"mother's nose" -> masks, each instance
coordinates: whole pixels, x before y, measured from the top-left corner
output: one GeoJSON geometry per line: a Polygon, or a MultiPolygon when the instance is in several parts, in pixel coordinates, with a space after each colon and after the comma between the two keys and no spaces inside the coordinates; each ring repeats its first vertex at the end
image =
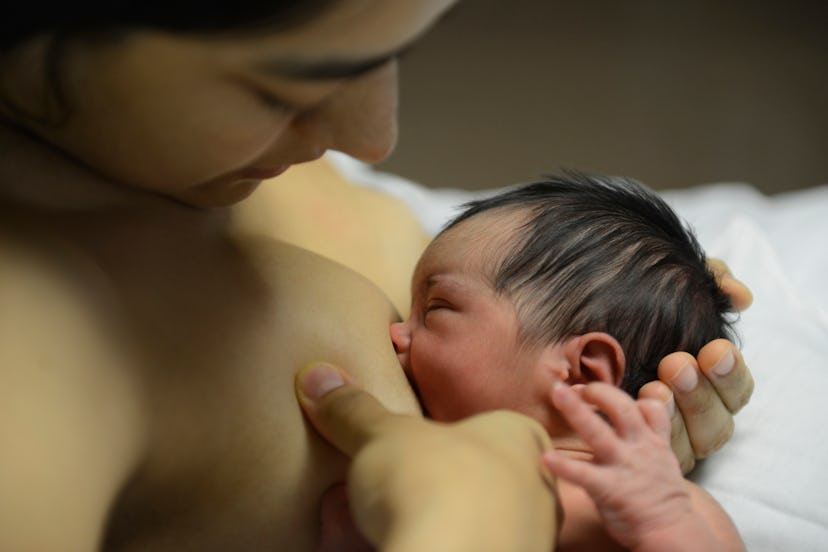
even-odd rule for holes
{"type": "Polygon", "coordinates": [[[396,62],[392,62],[368,74],[345,81],[331,96],[314,108],[297,116],[292,123],[293,131],[305,142],[315,150],[322,151],[329,149],[337,150],[368,163],[376,163],[386,158],[394,148],[397,138],[397,75],[396,62]]]}

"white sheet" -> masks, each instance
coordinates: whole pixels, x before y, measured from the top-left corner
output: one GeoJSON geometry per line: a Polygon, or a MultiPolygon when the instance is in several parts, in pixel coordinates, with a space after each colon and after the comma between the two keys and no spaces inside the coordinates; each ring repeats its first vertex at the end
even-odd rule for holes
{"type": "MultiPolygon", "coordinates": [[[[828,432],[824,428],[823,397],[828,394],[828,185],[768,198],[748,185],[724,183],[665,193],[667,199],[694,228],[709,255],[724,259],[754,293],[754,305],[744,313],[738,326],[743,343],[743,354],[756,380],[756,389],[750,404],[736,417],[736,434],[723,450],[699,465],[692,478],[712,493],[732,516],[750,551],[828,551],[828,432]]],[[[391,175],[383,174],[341,155],[330,155],[331,161],[352,180],[398,197],[410,205],[428,231],[434,234],[451,215],[456,205],[482,194],[455,190],[431,190],[391,175]]]]}

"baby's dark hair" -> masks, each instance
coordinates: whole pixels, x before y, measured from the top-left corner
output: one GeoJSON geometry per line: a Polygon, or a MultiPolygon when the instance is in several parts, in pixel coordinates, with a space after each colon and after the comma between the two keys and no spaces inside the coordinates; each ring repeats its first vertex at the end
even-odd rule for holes
{"type": "Polygon", "coordinates": [[[619,341],[626,355],[626,368],[621,388],[635,396],[642,385],[657,378],[658,362],[670,352],[683,351],[696,355],[703,345],[717,338],[735,339],[732,324],[727,314],[731,309],[730,298],[721,291],[695,236],[663,199],[639,183],[627,178],[590,176],[569,172],[464,205],[466,209],[444,228],[443,232],[474,216],[487,211],[509,209],[526,218],[518,224],[509,249],[491,267],[492,285],[497,292],[506,294],[515,302],[520,320],[522,341],[526,344],[546,344],[594,331],[606,332],[619,341]]]}

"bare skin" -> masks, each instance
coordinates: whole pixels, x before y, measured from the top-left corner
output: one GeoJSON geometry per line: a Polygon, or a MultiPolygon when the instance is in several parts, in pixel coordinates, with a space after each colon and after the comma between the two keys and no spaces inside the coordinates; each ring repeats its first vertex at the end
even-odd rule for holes
{"type": "Polygon", "coordinates": [[[744,551],[744,546],[732,522],[713,498],[702,489],[682,477],[678,463],[670,448],[670,421],[662,403],[652,400],[634,401],[622,391],[608,383],[590,383],[575,393],[567,384],[556,385],[550,395],[551,400],[583,442],[583,449],[591,451],[588,459],[572,456],[566,449],[557,449],[544,454],[544,464],[558,477],[558,488],[565,517],[560,536],[559,550],[629,550],[642,551],[679,550],[711,550],[744,551]],[[596,409],[605,414],[604,419],[596,413],[596,409]]]}
{"type": "MultiPolygon", "coordinates": [[[[342,1],[304,26],[274,35],[193,37],[139,31],[102,44],[72,43],[61,67],[71,115],[62,125],[17,116],[44,111],[43,57],[48,37],[37,37],[2,60],[5,97],[19,112],[0,112],[0,204],[3,307],[0,320],[0,374],[3,380],[0,401],[15,410],[0,421],[4,447],[21,453],[0,459],[0,495],[15,497],[1,513],[0,548],[51,550],[135,549],[208,550],[314,549],[318,535],[319,498],[332,483],[343,480],[347,459],[308,428],[294,394],[293,377],[300,365],[321,357],[343,365],[391,410],[416,414],[420,411],[387,339],[387,326],[397,314],[379,287],[341,265],[258,231],[253,215],[231,206],[253,193],[264,177],[313,159],[333,147],[370,162],[385,157],[395,141],[395,51],[417,39],[452,2],[431,0],[395,6],[368,0],[342,1]],[[333,60],[348,69],[341,78],[299,79],[261,68],[291,61],[311,72],[333,60]],[[384,60],[369,71],[357,70],[377,57],[384,60]]],[[[268,203],[264,217],[278,220],[280,209],[268,203]]]]}
{"type": "Polygon", "coordinates": [[[406,316],[410,307],[410,278],[419,257],[430,240],[410,210],[396,198],[348,182],[323,159],[295,167],[277,180],[260,187],[250,201],[241,203],[237,209],[240,214],[237,221],[245,230],[271,236],[307,249],[338,262],[365,276],[386,293],[402,316],[406,316]],[[279,216],[273,217],[274,210],[278,210],[279,216]]]}
{"type": "Polygon", "coordinates": [[[401,366],[416,384],[423,406],[434,419],[449,422],[479,413],[504,408],[524,413],[539,421],[553,439],[556,451],[545,454],[546,464],[558,479],[557,489],[564,517],[556,550],[744,550],[739,536],[725,513],[706,492],[683,478],[670,444],[671,422],[664,403],[650,399],[635,401],[618,388],[627,362],[620,344],[608,333],[593,331],[538,345],[524,346],[519,338],[520,319],[512,297],[493,288],[487,264],[511,247],[510,239],[526,223],[520,212],[506,209],[477,214],[437,236],[420,259],[412,281],[412,313],[406,321],[392,324],[390,332],[401,366]],[[594,413],[595,408],[608,415],[611,426],[594,413]],[[579,386],[581,393],[575,393],[564,382],[579,386]]]}
{"type": "MultiPolygon", "coordinates": [[[[30,507],[4,513],[3,547],[92,551],[100,541],[106,550],[314,550],[319,537],[320,498],[332,484],[345,481],[346,458],[307,427],[294,397],[294,369],[321,357],[351,368],[351,375],[390,410],[419,416],[419,409],[387,337],[387,326],[397,316],[390,302],[372,283],[348,269],[302,249],[238,229],[233,213],[197,211],[159,198],[128,195],[119,209],[84,209],[57,217],[46,209],[4,209],[4,236],[28,236],[4,248],[4,289],[31,290],[6,313],[6,329],[25,312],[52,314],[25,326],[27,340],[20,340],[20,332],[4,332],[2,366],[20,366],[13,396],[21,406],[14,427],[3,426],[4,442],[25,443],[31,435],[65,435],[76,450],[47,437],[31,454],[49,460],[72,452],[76,477],[66,478],[60,467],[45,461],[39,472],[26,462],[4,464],[1,472],[18,485],[4,488],[31,499],[30,507]],[[58,401],[35,382],[25,356],[33,350],[55,360],[45,368],[78,367],[66,381],[58,401]],[[43,340],[42,335],[65,335],[57,325],[70,316],[79,319],[65,339],[43,340]],[[72,504],[53,503],[53,479],[72,504]],[[86,316],[91,294],[103,296],[93,317],[86,316]],[[43,533],[25,520],[56,528],[43,533]],[[78,520],[64,515],[64,509],[77,513],[78,520]],[[94,231],[106,223],[108,233],[94,231]],[[100,466],[92,476],[88,466],[100,466]],[[90,437],[78,442],[79,433],[90,437]]],[[[504,481],[520,501],[543,485],[514,486],[504,481]]],[[[518,456],[539,477],[537,446],[528,447],[536,452],[518,456]]],[[[553,519],[548,495],[531,511],[553,519]]],[[[515,418],[507,427],[511,436],[523,424],[515,418]]],[[[457,482],[457,472],[445,471],[440,476],[457,482]]],[[[395,431],[399,439],[411,440],[410,431],[395,431]]],[[[550,524],[542,541],[550,542],[554,524],[550,524]]],[[[440,485],[451,497],[455,485],[440,485]]],[[[420,540],[435,531],[415,532],[420,540]]],[[[436,436],[456,442],[456,434],[436,436]]]]}
{"type": "MultiPolygon", "coordinates": [[[[200,212],[162,201],[116,212],[86,212],[55,218],[52,214],[14,209],[14,222],[4,215],[4,235],[30,234],[33,227],[46,228],[25,252],[38,261],[30,269],[48,283],[33,288],[25,307],[35,313],[61,308],[47,292],[52,281],[80,281],[74,309],[81,308],[88,289],[114,290],[113,304],[101,306],[105,318],[114,318],[131,330],[130,348],[144,361],[125,366],[119,380],[84,391],[84,395],[121,397],[81,420],[88,435],[118,434],[119,453],[93,446],[84,462],[91,465],[105,464],[112,473],[100,495],[77,491],[66,496],[88,496],[90,503],[89,535],[102,528],[108,503],[119,493],[107,537],[107,548],[125,550],[312,549],[317,536],[318,498],[333,482],[344,479],[345,459],[306,428],[292,392],[295,368],[320,356],[354,368],[354,376],[392,410],[417,414],[419,410],[387,339],[387,327],[396,313],[378,288],[352,272],[299,248],[235,231],[227,216],[200,212]],[[122,411],[118,404],[134,405],[122,411]]],[[[38,341],[36,350],[77,361],[85,370],[102,369],[102,362],[82,362],[95,349],[89,339],[38,341]]],[[[4,333],[4,365],[35,347],[30,342],[13,342],[14,334],[4,333]]],[[[49,416],[63,416],[63,404],[43,395],[43,390],[32,387],[28,399],[40,404],[49,416]]],[[[4,289],[35,285],[29,269],[4,273],[4,289]]],[[[24,413],[12,436],[41,433],[38,417],[24,413]]],[[[87,332],[93,335],[100,321],[87,319],[87,332]]],[[[5,260],[13,260],[13,248],[2,248],[5,260]]],[[[72,427],[54,430],[76,433],[72,427]]]]}
{"type": "MultiPolygon", "coordinates": [[[[108,341],[72,339],[47,343],[64,359],[73,359],[95,380],[102,363],[84,360],[91,354],[141,358],[117,371],[114,383],[84,391],[84,395],[113,397],[76,422],[90,435],[112,435],[105,448],[85,447],[79,465],[104,465],[112,476],[100,482],[100,494],[89,493],[89,479],[77,478],[63,495],[89,497],[89,505],[72,504],[74,510],[88,511],[81,525],[112,549],[203,550],[227,548],[250,549],[287,546],[294,550],[314,549],[318,537],[319,499],[331,484],[345,479],[345,459],[305,426],[293,399],[292,383],[295,367],[321,357],[351,368],[356,379],[394,411],[420,412],[387,338],[387,324],[396,319],[393,307],[374,285],[339,265],[266,236],[263,223],[267,202],[251,203],[269,196],[270,188],[262,188],[252,199],[227,212],[196,211],[160,198],[126,193],[119,209],[79,209],[56,218],[48,206],[13,206],[4,211],[5,236],[29,235],[29,239],[2,248],[7,259],[22,245],[46,284],[33,289],[23,312],[56,310],[55,294],[67,298],[67,315],[85,308],[89,288],[106,291],[99,318],[78,326],[93,336],[112,318],[131,330],[129,341],[119,334],[128,356],[108,341]],[[321,313],[327,313],[330,331],[320,335],[321,313]],[[80,282],[80,287],[67,289],[63,281],[80,282]],[[113,455],[112,442],[122,442],[113,455]],[[224,458],[218,470],[214,458],[224,458]],[[107,509],[114,499],[113,516],[107,509]]],[[[15,333],[3,333],[6,359],[45,345],[15,340],[15,333]]],[[[370,275],[373,269],[346,247],[328,254],[370,275]]],[[[22,434],[75,432],[74,427],[23,426],[14,429],[22,434]]],[[[4,275],[4,284],[13,289],[33,280],[29,271],[4,275]]],[[[561,545],[596,538],[565,525],[561,545]]],[[[62,407],[50,412],[65,424],[74,419],[62,407]]],[[[329,169],[310,166],[296,171],[296,177],[329,169]]],[[[576,508],[570,502],[577,493],[563,493],[566,509],[576,508]]],[[[50,404],[35,388],[32,403],[50,404]]],[[[414,243],[418,234],[392,233],[414,243]]],[[[19,478],[23,481],[41,480],[42,472],[19,478]]],[[[46,515],[43,504],[33,501],[32,508],[46,515]]],[[[368,231],[363,238],[381,250],[368,231]]],[[[382,276],[373,271],[375,283],[383,284],[382,276]]],[[[61,331],[45,329],[43,334],[60,335],[61,331]]],[[[57,455],[48,448],[38,454],[57,455]]]]}
{"type": "MultiPolygon", "coordinates": [[[[49,36],[39,36],[0,60],[6,97],[19,112],[0,111],[0,391],[0,434],[7,454],[0,456],[0,495],[15,499],[0,501],[0,548],[50,550],[312,550],[317,542],[320,498],[332,483],[344,480],[347,459],[309,429],[294,395],[294,374],[301,365],[319,358],[343,366],[390,410],[418,414],[418,408],[388,340],[387,329],[396,312],[382,290],[397,290],[408,283],[356,253],[398,250],[378,233],[382,218],[355,242],[319,251],[367,275],[373,282],[324,257],[282,242],[281,238],[322,247],[331,227],[313,239],[269,226],[294,208],[253,193],[264,179],[336,149],[368,162],[381,160],[395,144],[396,52],[416,40],[452,2],[441,0],[395,3],[372,0],[345,0],[300,28],[271,35],[194,37],[139,31],[109,42],[71,44],[61,67],[72,115],[60,126],[20,117],[18,113],[39,114],[44,107],[43,62],[49,36]],[[348,70],[340,78],[298,77],[270,69],[285,62],[311,73],[333,62],[348,70]]],[[[548,492],[535,471],[518,462],[512,471],[525,485],[504,487],[544,492],[539,501],[550,507],[548,492]]],[[[401,269],[419,253],[421,236],[400,228],[401,269]]],[[[526,439],[511,449],[537,459],[543,446],[526,439]]],[[[352,214],[384,203],[354,200],[352,214]]],[[[537,543],[550,543],[552,529],[542,529],[537,543]]],[[[380,434],[380,443],[411,444],[380,434]]],[[[348,408],[341,405],[328,419],[338,419],[348,408]]],[[[268,185],[291,182],[289,172],[268,185]]],[[[394,505],[405,505],[407,496],[396,496],[394,505]]],[[[511,414],[511,423],[531,427],[511,414]]]]}

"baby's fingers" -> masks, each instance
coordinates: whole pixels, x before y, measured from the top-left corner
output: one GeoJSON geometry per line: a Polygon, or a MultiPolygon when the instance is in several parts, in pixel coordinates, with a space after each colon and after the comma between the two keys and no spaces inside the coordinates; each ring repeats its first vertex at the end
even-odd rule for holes
{"type": "Polygon", "coordinates": [[[614,386],[604,383],[595,382],[587,385],[582,394],[584,400],[598,408],[600,412],[606,414],[619,436],[624,439],[634,438],[646,429],[646,423],[636,401],[625,392],[614,386]]]}
{"type": "Polygon", "coordinates": [[[597,458],[603,458],[610,457],[615,450],[618,438],[614,430],[591,408],[587,402],[576,393],[567,385],[562,383],[555,386],[552,392],[552,400],[554,405],[572,428],[594,452],[597,458]]]}
{"type": "Polygon", "coordinates": [[[583,488],[590,494],[597,492],[605,486],[601,484],[601,472],[597,466],[585,460],[580,460],[570,457],[559,451],[553,450],[548,450],[542,456],[542,464],[555,476],[561,478],[583,488]]]}

